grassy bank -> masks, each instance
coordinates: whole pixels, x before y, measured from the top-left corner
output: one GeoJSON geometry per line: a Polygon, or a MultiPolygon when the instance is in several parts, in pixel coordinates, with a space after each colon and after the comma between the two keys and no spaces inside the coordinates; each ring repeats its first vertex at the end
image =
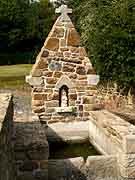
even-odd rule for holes
{"type": "Polygon", "coordinates": [[[27,89],[28,85],[25,82],[25,76],[28,75],[32,67],[32,65],[30,64],[20,64],[18,65],[12,65],[0,66],[0,89],[7,89],[18,90],[22,90],[27,89]]]}

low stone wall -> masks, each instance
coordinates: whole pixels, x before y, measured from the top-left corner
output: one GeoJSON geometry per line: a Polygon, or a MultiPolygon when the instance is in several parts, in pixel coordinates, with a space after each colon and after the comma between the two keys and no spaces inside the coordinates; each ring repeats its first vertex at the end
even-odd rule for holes
{"type": "Polygon", "coordinates": [[[30,121],[26,119],[19,121],[18,119],[14,122],[15,130],[15,143],[14,147],[16,164],[17,174],[17,180],[40,180],[42,179],[47,180],[48,178],[48,164],[49,150],[48,143],[46,137],[45,129],[40,123],[37,119],[33,119],[30,121]]]}
{"type": "Polygon", "coordinates": [[[0,180],[15,180],[14,163],[14,158],[12,141],[13,123],[13,107],[12,96],[9,94],[0,94],[0,180]]]}
{"type": "Polygon", "coordinates": [[[121,177],[122,179],[127,180],[135,179],[135,128],[133,125],[129,123],[117,116],[104,110],[103,111],[99,111],[91,112],[91,115],[89,125],[89,137],[92,144],[103,154],[113,154],[117,156],[117,160],[118,164],[117,165],[119,169],[119,178],[121,177]]]}
{"type": "Polygon", "coordinates": [[[84,157],[72,158],[74,159],[56,160],[49,160],[48,164],[49,170],[49,180],[118,180],[117,167],[117,161],[116,157],[112,156],[95,156],[91,157],[91,156],[87,158],[86,163],[83,158],[84,157]]]}

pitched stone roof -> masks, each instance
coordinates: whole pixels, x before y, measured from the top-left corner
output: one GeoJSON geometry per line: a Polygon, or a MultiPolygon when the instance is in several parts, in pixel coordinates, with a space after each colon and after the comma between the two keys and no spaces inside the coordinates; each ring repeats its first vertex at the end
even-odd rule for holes
{"type": "Polygon", "coordinates": [[[43,47],[42,47],[41,51],[37,57],[35,65],[33,67],[32,72],[32,76],[36,76],[38,73],[37,74],[37,69],[42,69],[47,68],[47,65],[45,61],[45,58],[51,58],[55,57],[55,60],[59,60],[60,57],[62,59],[60,60],[61,62],[63,57],[64,61],[73,63],[82,64],[82,60],[84,65],[85,62],[86,67],[89,63],[90,68],[90,72],[87,74],[95,74],[89,59],[85,50],[82,46],[81,48],[80,40],[80,36],[76,30],[69,16],[68,17],[68,13],[72,13],[72,10],[67,8],[67,6],[66,5],[62,5],[60,8],[56,9],[56,13],[61,13],[61,14],[56,21],[45,42],[43,47]]]}

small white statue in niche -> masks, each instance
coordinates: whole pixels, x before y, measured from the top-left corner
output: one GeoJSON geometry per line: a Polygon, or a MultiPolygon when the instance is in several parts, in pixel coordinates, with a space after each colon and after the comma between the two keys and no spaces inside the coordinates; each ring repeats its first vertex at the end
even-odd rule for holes
{"type": "Polygon", "coordinates": [[[63,88],[61,92],[61,107],[67,107],[68,105],[68,100],[67,93],[64,88],[63,88]]]}

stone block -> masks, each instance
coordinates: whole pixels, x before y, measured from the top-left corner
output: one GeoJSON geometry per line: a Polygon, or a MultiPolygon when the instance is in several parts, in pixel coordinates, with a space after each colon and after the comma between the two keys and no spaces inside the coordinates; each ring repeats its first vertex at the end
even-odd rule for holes
{"type": "Polygon", "coordinates": [[[52,94],[53,93],[53,89],[49,88],[48,89],[46,88],[45,87],[44,92],[47,93],[52,94]]]}
{"type": "Polygon", "coordinates": [[[44,106],[38,106],[40,107],[34,106],[32,108],[34,113],[40,113],[45,112],[45,110],[44,106]]]}
{"type": "Polygon", "coordinates": [[[59,71],[55,71],[54,73],[54,77],[59,78],[61,77],[63,73],[59,71]]]}
{"type": "Polygon", "coordinates": [[[55,62],[51,62],[48,66],[51,71],[60,71],[62,67],[63,66],[59,63],[54,61],[55,62]]]}
{"type": "Polygon", "coordinates": [[[43,106],[44,105],[44,101],[42,100],[32,100],[32,106],[43,106]]]}
{"type": "Polygon", "coordinates": [[[85,75],[79,75],[78,79],[81,80],[87,80],[87,76],[85,75]]]}
{"type": "Polygon", "coordinates": [[[89,156],[86,162],[86,167],[87,171],[86,169],[88,179],[110,180],[117,180],[119,179],[117,169],[117,161],[116,157],[110,156],[93,156],[91,157],[89,156]]]}
{"type": "Polygon", "coordinates": [[[47,60],[48,59],[42,58],[38,61],[37,65],[37,69],[46,69],[48,67],[48,63],[47,60]]]}
{"type": "Polygon", "coordinates": [[[64,51],[64,57],[70,57],[71,55],[71,53],[66,51],[65,53],[64,51]]]}
{"type": "Polygon", "coordinates": [[[69,94],[69,100],[73,101],[71,100],[77,100],[77,94],[69,94]]]}
{"type": "Polygon", "coordinates": [[[40,69],[35,69],[35,70],[31,72],[31,75],[34,77],[38,77],[42,76],[42,70],[40,69]]]}
{"type": "Polygon", "coordinates": [[[33,96],[33,100],[43,100],[43,101],[47,100],[47,94],[45,93],[40,94],[38,93],[34,93],[33,96]]]}
{"type": "Polygon", "coordinates": [[[81,111],[83,111],[83,105],[79,105],[79,106],[78,110],[81,111]]]}
{"type": "Polygon", "coordinates": [[[41,160],[40,163],[40,168],[43,169],[48,169],[48,160],[41,160]]]}
{"type": "Polygon", "coordinates": [[[83,103],[86,104],[93,104],[95,102],[95,98],[92,96],[87,96],[83,97],[83,103]]]}
{"type": "Polygon", "coordinates": [[[46,107],[58,107],[59,105],[59,101],[53,100],[54,101],[50,101],[45,103],[46,105],[46,107]]]}
{"type": "Polygon", "coordinates": [[[96,74],[95,70],[91,67],[91,69],[90,67],[87,71],[87,74],[96,74]]]}
{"type": "Polygon", "coordinates": [[[77,79],[77,74],[75,73],[70,73],[69,76],[70,79],[77,79]]]}
{"type": "MultiPolygon", "coordinates": [[[[63,58],[63,52],[57,52],[56,51],[55,56],[59,58],[60,57],[61,58],[63,58]]],[[[59,60],[60,60],[61,59],[59,59],[59,60]]]]}
{"type": "Polygon", "coordinates": [[[49,56],[49,51],[45,50],[44,50],[41,56],[41,57],[45,57],[44,58],[49,56]]]}
{"type": "Polygon", "coordinates": [[[79,55],[83,57],[83,56],[86,57],[87,55],[86,50],[85,52],[85,48],[81,47],[79,49],[79,55]]]}
{"type": "Polygon", "coordinates": [[[52,77],[53,73],[53,72],[48,71],[44,71],[43,74],[45,77],[52,77]]]}
{"type": "Polygon", "coordinates": [[[60,27],[55,27],[55,29],[53,29],[51,33],[50,32],[49,36],[57,38],[56,37],[58,38],[62,38],[64,35],[64,28],[60,27]]]}
{"type": "Polygon", "coordinates": [[[52,100],[58,100],[59,102],[59,93],[54,93],[52,96],[52,100]]]}
{"type": "Polygon", "coordinates": [[[40,87],[36,87],[36,89],[34,86],[33,91],[32,93],[37,92],[41,93],[42,91],[43,93],[44,89],[40,87]]]}
{"type": "Polygon", "coordinates": [[[84,75],[86,74],[86,71],[84,66],[78,66],[76,72],[77,74],[84,75]]]}
{"type": "Polygon", "coordinates": [[[73,46],[78,47],[80,44],[80,37],[77,31],[73,28],[69,29],[69,30],[67,42],[68,47],[69,46],[73,46]]]}
{"type": "Polygon", "coordinates": [[[74,58],[78,58],[78,54],[76,53],[72,53],[71,57],[74,58]]]}
{"type": "Polygon", "coordinates": [[[64,52],[65,51],[69,51],[69,48],[67,47],[62,47],[61,46],[60,51],[64,52]]]}
{"type": "Polygon", "coordinates": [[[92,104],[88,104],[90,105],[84,105],[84,111],[92,111],[94,107],[92,104]]]}
{"type": "Polygon", "coordinates": [[[55,88],[55,84],[50,84],[45,86],[47,87],[45,88],[53,88],[51,89],[55,88]]]}
{"type": "Polygon", "coordinates": [[[74,63],[77,64],[81,64],[82,63],[80,59],[78,58],[70,58],[72,57],[68,58],[64,57],[66,58],[61,59],[61,61],[74,63]]]}
{"type": "Polygon", "coordinates": [[[70,106],[75,106],[75,100],[70,100],[69,103],[70,106]]]}
{"type": "Polygon", "coordinates": [[[78,80],[80,81],[76,81],[76,85],[79,86],[83,86],[87,87],[88,83],[86,80],[78,80]]]}
{"type": "Polygon", "coordinates": [[[65,72],[74,72],[75,70],[75,68],[71,66],[67,65],[64,65],[62,71],[65,72]]]}
{"type": "Polygon", "coordinates": [[[45,112],[47,113],[51,113],[55,112],[55,108],[47,108],[46,106],[45,112]]]}
{"type": "Polygon", "coordinates": [[[56,78],[46,78],[46,83],[49,84],[56,84],[57,80],[56,78]]]}
{"type": "Polygon", "coordinates": [[[70,51],[73,53],[75,53],[79,54],[79,50],[80,51],[78,47],[70,47],[70,51]]]}
{"type": "Polygon", "coordinates": [[[60,42],[60,47],[65,47],[66,45],[66,40],[65,39],[61,39],[60,42]]]}
{"type": "Polygon", "coordinates": [[[59,39],[55,38],[48,38],[44,46],[45,46],[46,49],[53,51],[58,51],[59,47],[59,39]]]}

